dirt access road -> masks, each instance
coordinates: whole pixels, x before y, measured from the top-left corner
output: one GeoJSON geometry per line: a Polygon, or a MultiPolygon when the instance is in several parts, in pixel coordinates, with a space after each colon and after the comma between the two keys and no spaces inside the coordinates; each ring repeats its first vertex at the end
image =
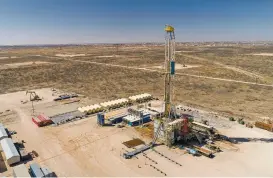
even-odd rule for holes
{"type": "Polygon", "coordinates": [[[180,53],[179,55],[194,59],[199,60],[210,62],[216,65],[232,70],[236,72],[238,72],[246,75],[251,77],[258,78],[262,80],[265,78],[261,76],[252,72],[247,71],[242,69],[240,69],[236,67],[226,65],[218,62],[212,61],[208,59],[195,56],[183,54],[180,53]]]}
{"type": "MultiPolygon", "coordinates": [[[[138,70],[143,70],[151,72],[155,72],[164,74],[164,72],[159,70],[147,68],[139,67],[126,66],[122,65],[112,64],[102,63],[98,62],[90,61],[77,60],[68,58],[58,58],[60,59],[74,62],[87,63],[91,64],[107,66],[112,67],[116,67],[129,69],[138,70]]],[[[263,84],[259,83],[249,82],[237,80],[229,79],[219,78],[204,76],[200,75],[196,75],[181,73],[176,73],[176,75],[185,76],[200,78],[204,78],[206,79],[222,81],[227,82],[239,83],[252,85],[261,86],[269,87],[273,87],[273,83],[272,85],[268,84],[263,84]]]]}

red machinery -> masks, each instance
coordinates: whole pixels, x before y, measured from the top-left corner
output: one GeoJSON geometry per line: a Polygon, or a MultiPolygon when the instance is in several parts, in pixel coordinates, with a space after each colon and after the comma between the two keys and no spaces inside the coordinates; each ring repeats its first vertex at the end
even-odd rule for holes
{"type": "Polygon", "coordinates": [[[43,114],[41,114],[36,117],[32,118],[33,123],[34,123],[39,127],[45,126],[53,123],[51,119],[43,114]]]}

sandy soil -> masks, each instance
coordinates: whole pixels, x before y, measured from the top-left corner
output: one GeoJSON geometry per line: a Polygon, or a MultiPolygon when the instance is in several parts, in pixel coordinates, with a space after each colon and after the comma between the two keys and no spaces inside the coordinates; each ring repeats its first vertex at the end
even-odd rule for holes
{"type": "Polygon", "coordinates": [[[16,68],[21,67],[35,65],[40,65],[49,64],[53,64],[50,62],[36,61],[34,62],[29,62],[17,63],[5,64],[0,66],[0,70],[1,69],[16,68]]]}
{"type": "Polygon", "coordinates": [[[254,54],[250,54],[252,55],[259,56],[273,56],[273,53],[258,53],[254,54]]]}
{"type": "Polygon", "coordinates": [[[87,54],[57,54],[54,56],[61,57],[75,57],[84,56],[87,54]]]}
{"type": "Polygon", "coordinates": [[[19,58],[16,56],[9,56],[11,57],[7,56],[2,56],[4,57],[0,57],[0,61],[2,59],[7,59],[12,58],[10,59],[19,58]]]}
{"type": "Polygon", "coordinates": [[[95,57],[102,58],[106,58],[119,57],[119,55],[108,55],[106,56],[97,56],[95,57]]]}
{"type": "MultiPolygon", "coordinates": [[[[9,124],[8,128],[19,133],[12,139],[26,140],[25,146],[28,151],[34,150],[40,155],[32,161],[27,163],[36,162],[41,165],[45,165],[56,172],[57,176],[64,177],[78,176],[76,177],[90,176],[164,176],[150,166],[150,164],[158,168],[169,176],[269,176],[273,176],[273,171],[270,163],[273,163],[273,156],[271,153],[273,148],[273,144],[270,140],[273,136],[273,134],[259,129],[250,129],[232,122],[229,127],[219,127],[221,132],[239,141],[238,147],[240,151],[235,151],[228,146],[212,160],[205,157],[195,157],[185,154],[183,150],[175,149],[170,149],[164,146],[159,146],[154,148],[174,160],[183,165],[181,167],[160,156],[151,150],[146,152],[149,157],[155,160],[159,164],[154,164],[141,155],[129,160],[125,160],[120,155],[129,149],[124,146],[122,142],[138,137],[138,133],[132,128],[100,127],[96,125],[96,117],[92,117],[58,126],[58,127],[49,126],[43,128],[39,128],[31,122],[31,103],[21,104],[20,100],[28,99],[24,92],[18,92],[0,95],[1,110],[11,109],[18,114],[18,122],[9,124]],[[247,140],[246,138],[252,138],[247,140]]],[[[35,107],[41,109],[46,112],[51,106],[57,104],[52,101],[53,97],[50,89],[35,90],[45,100],[35,103],[35,107]]],[[[0,174],[4,176],[11,176],[11,169],[9,166],[7,171],[0,174]]]]}

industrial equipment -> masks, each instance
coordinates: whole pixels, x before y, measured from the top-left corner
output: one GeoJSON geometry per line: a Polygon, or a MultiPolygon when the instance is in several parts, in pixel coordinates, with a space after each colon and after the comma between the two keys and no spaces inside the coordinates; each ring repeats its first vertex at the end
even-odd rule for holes
{"type": "MultiPolygon", "coordinates": [[[[172,100],[171,95],[173,87],[172,86],[171,80],[174,76],[175,72],[175,40],[174,27],[170,26],[171,25],[166,25],[164,31],[165,29],[165,65],[165,76],[164,74],[165,80],[164,102],[165,103],[164,110],[163,118],[158,118],[157,121],[158,124],[156,129],[154,133],[154,137],[153,141],[149,144],[142,147],[131,152],[128,152],[123,154],[124,158],[128,159],[136,155],[153,147],[155,144],[159,136],[163,131],[164,135],[169,135],[170,132],[167,133],[167,129],[166,129],[169,122],[174,119],[173,116],[176,115],[172,113],[176,110],[171,108],[173,108],[171,102],[172,100]]],[[[171,138],[166,136],[165,138],[165,142],[168,143],[171,138]]]]}
{"type": "Polygon", "coordinates": [[[64,95],[59,95],[59,97],[55,98],[54,101],[58,101],[72,98],[78,97],[78,95],[76,94],[69,94],[71,95],[67,94],[62,94],[64,95]]]}
{"type": "Polygon", "coordinates": [[[38,101],[43,99],[41,98],[37,95],[35,91],[26,91],[26,95],[29,94],[30,94],[30,101],[38,101]]]}
{"type": "Polygon", "coordinates": [[[212,151],[208,150],[198,146],[194,145],[193,146],[195,150],[196,150],[201,154],[210,158],[213,158],[213,154],[212,151]]]}
{"type": "Polygon", "coordinates": [[[33,103],[33,101],[37,101],[42,100],[36,93],[35,91],[26,91],[26,95],[29,94],[30,96],[30,100],[32,103],[32,113],[34,116],[34,111],[35,111],[33,103]]]}

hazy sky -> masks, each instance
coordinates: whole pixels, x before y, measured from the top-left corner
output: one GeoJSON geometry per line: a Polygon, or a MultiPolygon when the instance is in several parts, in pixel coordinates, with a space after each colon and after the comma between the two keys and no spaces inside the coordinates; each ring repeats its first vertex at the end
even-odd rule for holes
{"type": "Polygon", "coordinates": [[[172,24],[176,30],[177,41],[208,41],[273,40],[273,0],[165,0],[0,0],[0,45],[23,44],[49,44],[72,43],[80,43],[135,42],[162,42],[164,39],[164,24],[172,24]]]}

